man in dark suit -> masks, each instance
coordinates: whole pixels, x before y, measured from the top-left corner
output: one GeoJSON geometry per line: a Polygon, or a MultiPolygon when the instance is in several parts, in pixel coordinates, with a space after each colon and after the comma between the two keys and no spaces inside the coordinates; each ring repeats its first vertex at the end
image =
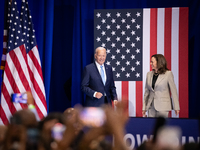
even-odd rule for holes
{"type": "Polygon", "coordinates": [[[112,103],[111,101],[113,100],[115,106],[117,103],[117,99],[116,88],[114,83],[113,76],[112,67],[105,64],[104,63],[106,59],[106,49],[102,47],[98,47],[95,51],[95,56],[94,54],[95,60],[95,62],[88,65],[84,68],[82,81],[81,85],[81,89],[86,95],[85,106],[92,107],[98,107],[106,103],[110,104],[112,103]]]}

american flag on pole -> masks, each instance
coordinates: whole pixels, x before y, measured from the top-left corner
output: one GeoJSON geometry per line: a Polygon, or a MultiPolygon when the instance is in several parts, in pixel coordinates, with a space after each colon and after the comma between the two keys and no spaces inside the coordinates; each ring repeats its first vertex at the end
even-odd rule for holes
{"type": "Polygon", "coordinates": [[[9,20],[8,38],[6,59],[5,70],[3,75],[3,79],[1,95],[1,100],[0,115],[2,124],[6,124],[9,122],[9,118],[18,110],[25,108],[28,108],[26,104],[15,103],[11,102],[11,93],[23,93],[30,90],[33,96],[37,112],[40,118],[44,117],[47,113],[47,109],[46,102],[44,86],[40,60],[36,41],[33,27],[32,22],[32,18],[29,11],[28,6],[28,2],[24,0],[22,2],[21,16],[19,19],[19,13],[17,9],[17,4],[15,0],[12,0],[10,9],[9,20]]]}
{"type": "Polygon", "coordinates": [[[3,51],[2,56],[0,69],[3,70],[5,69],[6,56],[7,50],[7,41],[8,27],[8,22],[9,18],[8,14],[10,13],[10,5],[8,5],[8,0],[5,0],[4,13],[4,25],[3,40],[3,51]]]}
{"type": "MultiPolygon", "coordinates": [[[[188,45],[188,8],[184,7],[183,8],[178,7],[174,8],[156,8],[134,9],[114,9],[94,10],[94,49],[100,46],[106,48],[107,52],[107,58],[105,63],[112,66],[118,98],[119,99],[124,100],[128,99],[128,112],[130,117],[142,117],[142,107],[146,76],[147,72],[151,71],[150,64],[150,57],[156,53],[164,55],[168,63],[168,67],[173,73],[176,86],[178,91],[180,107],[181,111],[178,117],[183,118],[188,118],[188,45]]],[[[175,117],[173,110],[170,116],[175,117]]]]}

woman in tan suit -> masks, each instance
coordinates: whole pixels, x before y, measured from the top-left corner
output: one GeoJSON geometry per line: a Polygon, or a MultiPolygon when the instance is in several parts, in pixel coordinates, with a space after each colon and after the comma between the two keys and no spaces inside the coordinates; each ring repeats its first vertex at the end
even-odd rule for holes
{"type": "Polygon", "coordinates": [[[156,54],[151,57],[151,63],[152,71],[148,72],[146,77],[146,81],[144,97],[143,103],[143,107],[142,111],[144,117],[146,113],[147,110],[148,112],[148,116],[151,117],[157,117],[159,116],[168,117],[168,113],[173,109],[175,110],[176,115],[178,115],[180,110],[179,102],[178,97],[177,90],[174,82],[174,78],[172,73],[167,67],[167,63],[165,57],[161,54],[156,54]],[[171,91],[171,96],[170,94],[171,91]],[[171,98],[172,95],[172,100],[171,98]]]}

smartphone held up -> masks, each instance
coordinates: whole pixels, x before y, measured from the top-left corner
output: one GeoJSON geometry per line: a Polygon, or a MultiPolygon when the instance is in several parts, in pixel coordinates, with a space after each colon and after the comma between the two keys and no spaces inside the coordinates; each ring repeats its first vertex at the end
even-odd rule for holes
{"type": "Polygon", "coordinates": [[[26,104],[27,102],[27,93],[15,93],[11,95],[12,102],[19,103],[21,103],[26,104]]]}
{"type": "Polygon", "coordinates": [[[105,113],[103,109],[99,107],[86,107],[82,109],[80,113],[80,119],[82,123],[86,126],[93,127],[98,127],[102,126],[105,122],[106,118],[105,113]]]}

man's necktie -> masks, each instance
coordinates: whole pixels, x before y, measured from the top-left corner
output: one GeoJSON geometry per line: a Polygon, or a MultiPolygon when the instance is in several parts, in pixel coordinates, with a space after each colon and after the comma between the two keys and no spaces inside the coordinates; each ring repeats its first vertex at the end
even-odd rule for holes
{"type": "Polygon", "coordinates": [[[104,73],[103,66],[100,66],[101,70],[101,77],[104,84],[105,86],[105,77],[104,73]]]}

